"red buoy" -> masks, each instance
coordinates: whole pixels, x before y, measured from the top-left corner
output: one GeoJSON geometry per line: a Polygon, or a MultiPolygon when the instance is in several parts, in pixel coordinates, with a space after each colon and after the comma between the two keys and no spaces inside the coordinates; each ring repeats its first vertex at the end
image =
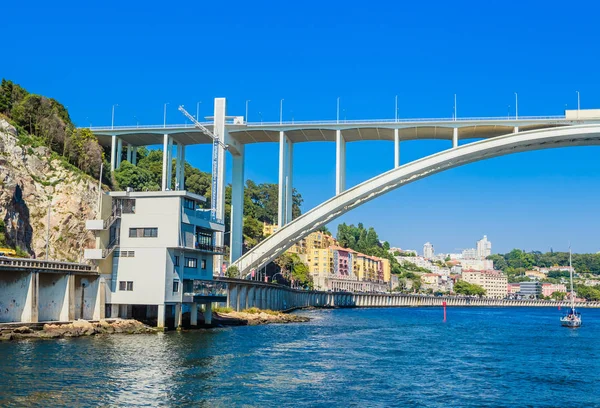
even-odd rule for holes
{"type": "Polygon", "coordinates": [[[446,322],[446,305],[447,305],[446,301],[443,301],[442,306],[443,304],[444,317],[443,321],[446,322]]]}

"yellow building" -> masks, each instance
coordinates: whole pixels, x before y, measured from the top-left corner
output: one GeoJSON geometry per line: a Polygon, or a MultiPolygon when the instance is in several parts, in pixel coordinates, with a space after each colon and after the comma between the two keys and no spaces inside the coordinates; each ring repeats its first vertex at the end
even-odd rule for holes
{"type": "Polygon", "coordinates": [[[467,282],[481,286],[486,290],[486,297],[491,298],[502,299],[506,297],[508,293],[508,283],[506,275],[499,271],[481,271],[467,270],[462,272],[462,279],[467,282]]]}
{"type": "Polygon", "coordinates": [[[265,222],[263,224],[263,235],[266,236],[272,235],[274,233],[278,230],[278,225],[274,225],[268,224],[265,222]]]}
{"type": "Polygon", "coordinates": [[[533,270],[530,270],[525,272],[525,276],[529,277],[530,278],[541,279],[545,279],[546,278],[546,274],[542,272],[533,270]]]}

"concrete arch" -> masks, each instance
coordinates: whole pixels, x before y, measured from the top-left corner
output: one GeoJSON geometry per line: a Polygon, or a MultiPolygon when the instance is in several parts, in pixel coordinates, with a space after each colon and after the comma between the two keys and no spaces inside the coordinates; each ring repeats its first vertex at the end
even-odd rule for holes
{"type": "Polygon", "coordinates": [[[396,168],[366,181],[326,201],[283,227],[238,259],[235,264],[244,274],[254,267],[259,267],[274,259],[295,243],[320,227],[347,212],[377,197],[402,186],[437,173],[470,163],[514,153],[553,148],[572,146],[600,145],[600,124],[554,128],[509,134],[460,146],[437,153],[396,168]]]}

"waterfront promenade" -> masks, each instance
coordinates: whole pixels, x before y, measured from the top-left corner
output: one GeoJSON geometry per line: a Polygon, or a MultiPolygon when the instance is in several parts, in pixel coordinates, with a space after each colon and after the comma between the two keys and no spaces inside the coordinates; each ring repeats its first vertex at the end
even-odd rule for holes
{"type": "MultiPolygon", "coordinates": [[[[309,291],[292,289],[281,285],[265,283],[254,281],[214,277],[215,279],[227,283],[227,306],[237,311],[252,307],[283,311],[289,311],[302,308],[314,307],[441,307],[446,302],[447,307],[568,307],[570,302],[564,301],[536,300],[517,300],[495,299],[455,296],[438,296],[392,293],[388,294],[333,292],[309,291]]],[[[577,308],[600,308],[600,302],[579,302],[575,304],[577,308]]]]}

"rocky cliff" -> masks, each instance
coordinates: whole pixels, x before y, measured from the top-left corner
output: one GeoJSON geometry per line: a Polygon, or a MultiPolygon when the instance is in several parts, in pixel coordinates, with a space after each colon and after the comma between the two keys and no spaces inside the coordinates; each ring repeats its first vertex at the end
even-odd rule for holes
{"type": "Polygon", "coordinates": [[[33,148],[19,144],[16,129],[0,117],[0,220],[4,220],[6,231],[6,243],[12,247],[18,247],[37,258],[45,258],[48,220],[48,211],[50,207],[49,250],[49,259],[68,261],[83,261],[83,248],[93,247],[94,235],[85,229],[85,220],[95,218],[98,195],[98,183],[83,173],[64,164],[56,155],[52,156],[50,150],[44,147],[33,148]]]}

